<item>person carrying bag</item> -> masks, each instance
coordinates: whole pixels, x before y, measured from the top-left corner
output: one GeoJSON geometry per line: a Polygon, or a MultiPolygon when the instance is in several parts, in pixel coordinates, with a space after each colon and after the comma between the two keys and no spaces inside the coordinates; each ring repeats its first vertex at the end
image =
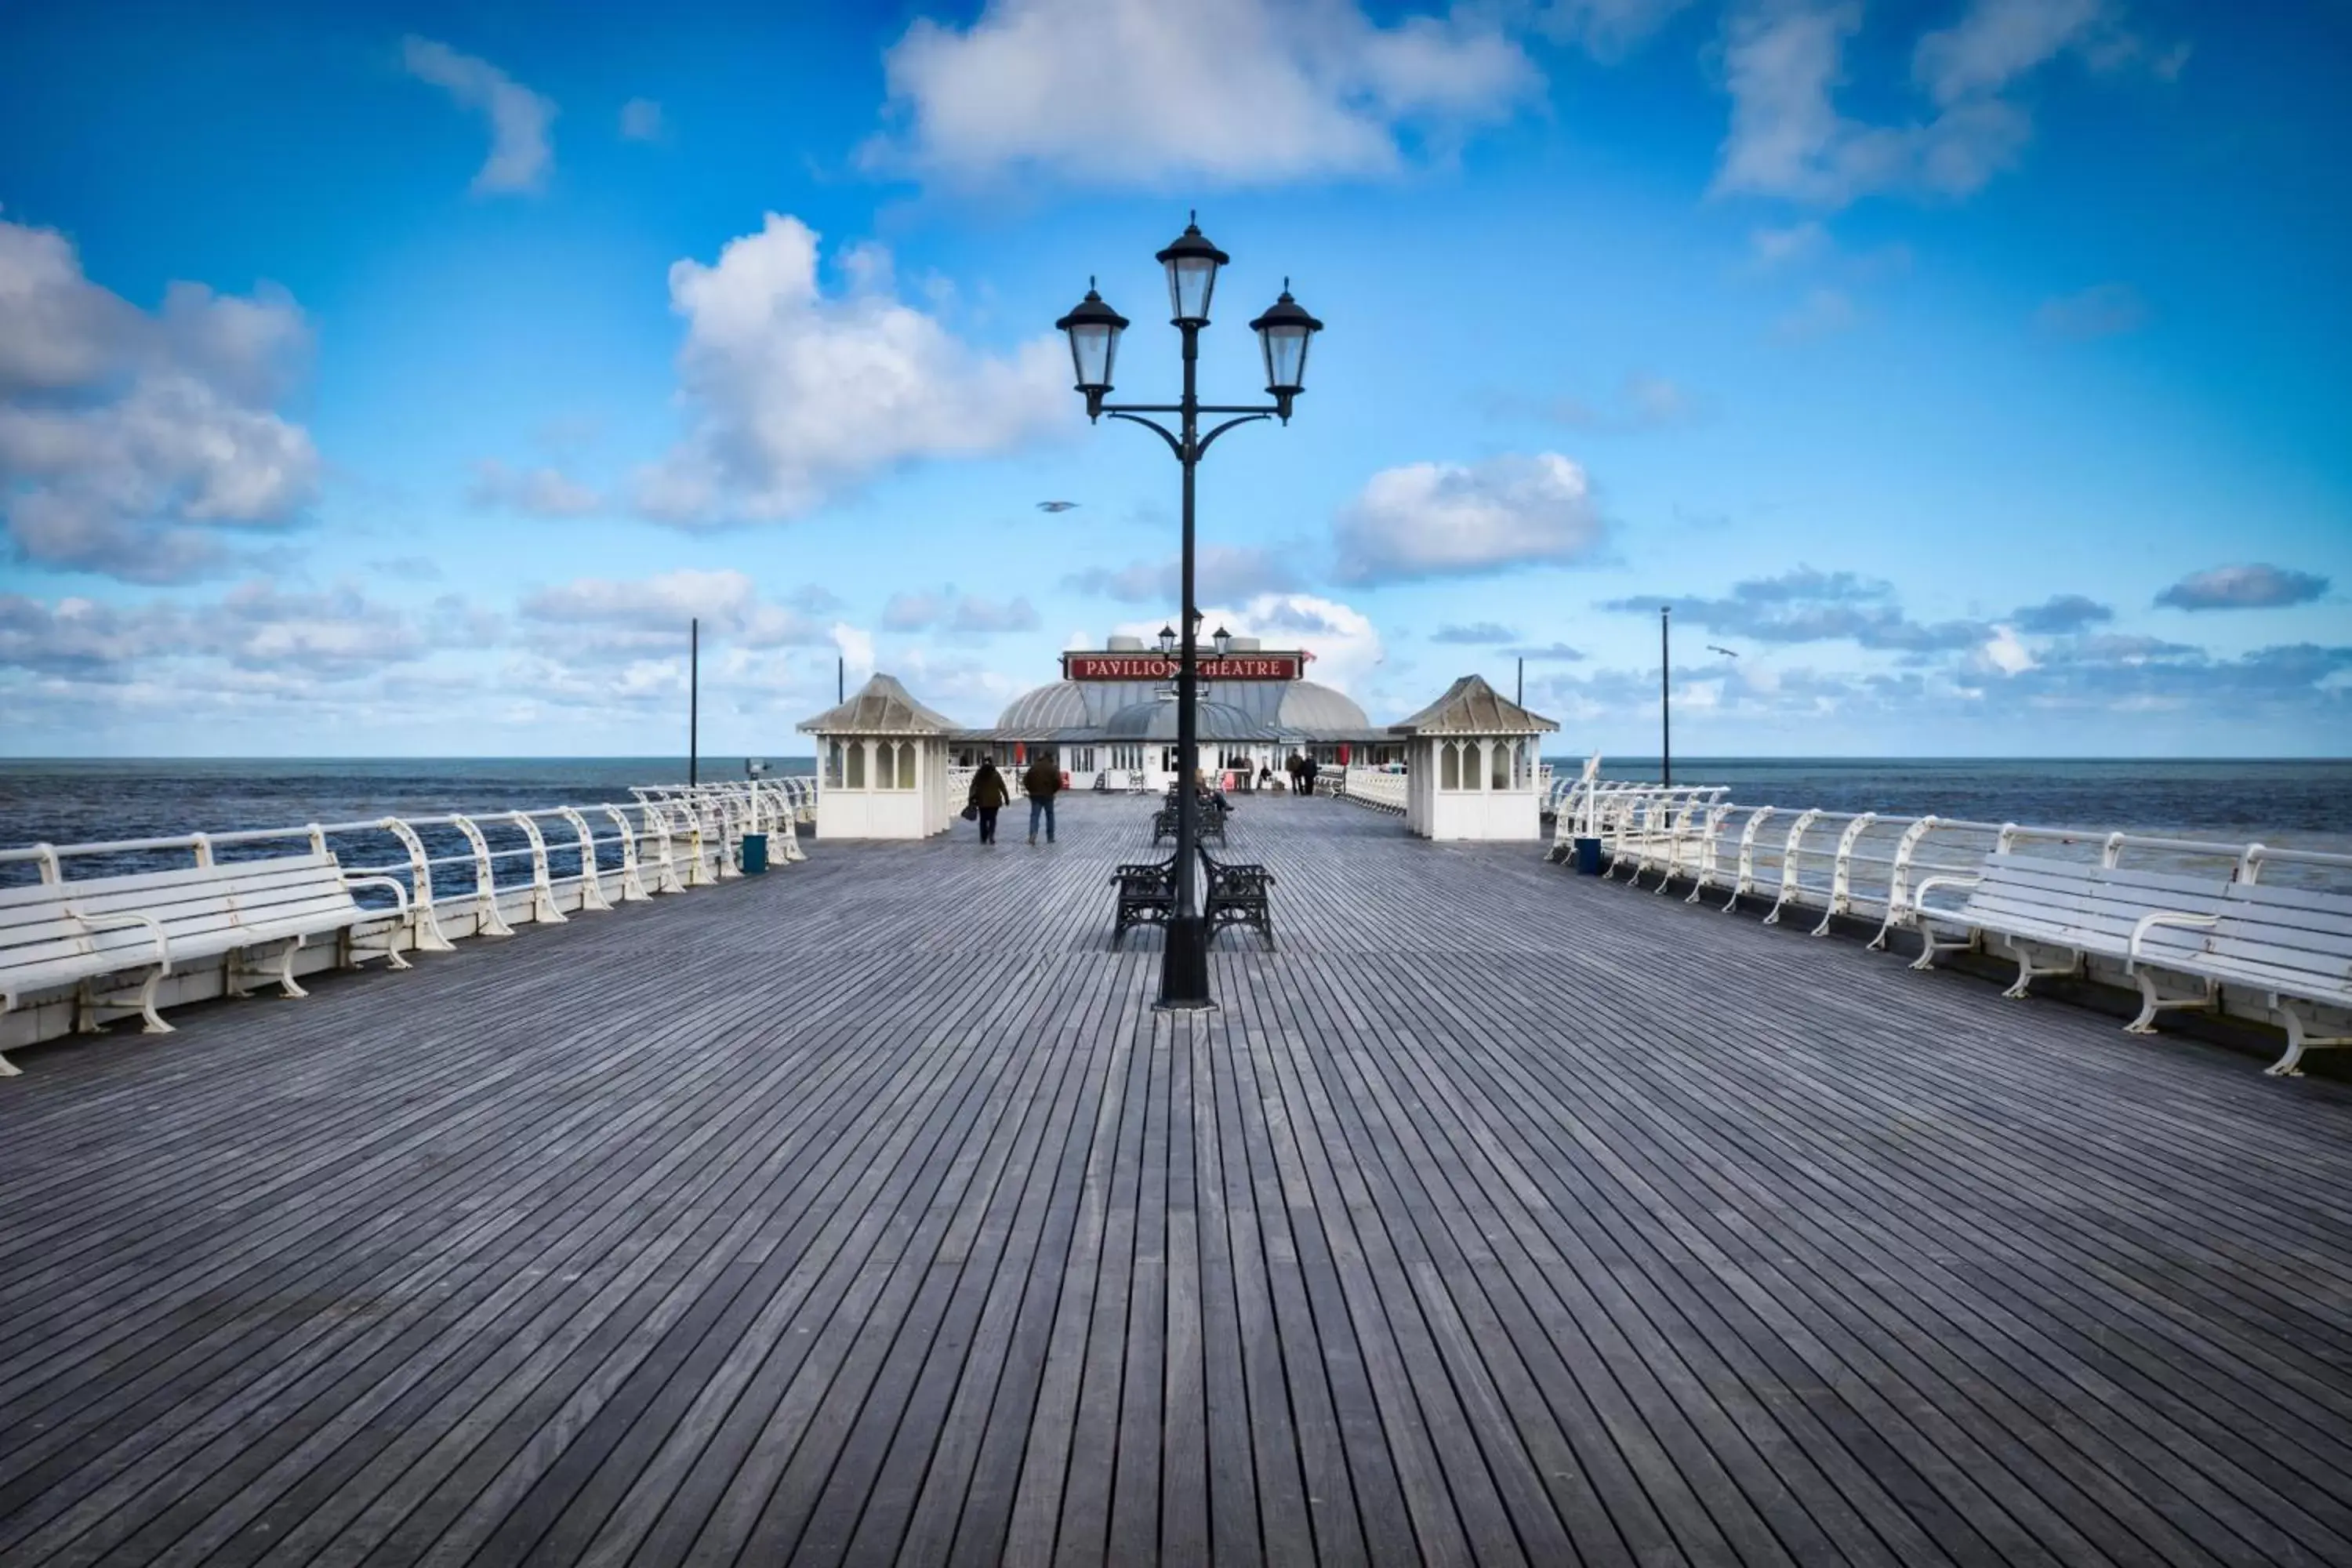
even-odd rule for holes
{"type": "Polygon", "coordinates": [[[1009,800],[1009,792],[1004,780],[992,763],[984,761],[974,774],[970,788],[964,816],[969,819],[976,818],[980,830],[980,843],[984,847],[994,847],[998,813],[1009,800]]]}

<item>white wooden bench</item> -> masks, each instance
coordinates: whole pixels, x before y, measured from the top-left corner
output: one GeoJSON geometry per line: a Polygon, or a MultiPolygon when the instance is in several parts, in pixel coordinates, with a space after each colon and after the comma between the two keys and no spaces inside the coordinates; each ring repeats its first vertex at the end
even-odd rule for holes
{"type": "MultiPolygon", "coordinates": [[[[390,876],[346,876],[330,852],[0,889],[0,1014],[32,994],[76,987],[76,1028],[97,1033],[110,1016],[138,1013],[147,1033],[170,1032],[155,1007],[156,986],[168,973],[220,959],[225,992],[244,996],[249,983],[277,983],[289,997],[306,994],[293,976],[293,954],[311,938],[334,932],[341,938],[341,961],[348,965],[382,955],[394,967],[409,967],[395,947],[410,910],[406,889],[390,876]],[[394,922],[376,948],[360,952],[352,936],[354,927],[388,917],[394,922]],[[397,900],[392,910],[364,910],[352,895],[360,885],[388,888],[397,900]]],[[[0,1076],[16,1072],[0,1058],[0,1076]]]]}
{"type": "Polygon", "coordinates": [[[2274,1076],[2300,1076],[2300,1057],[2310,1048],[2352,1047],[2352,1036],[2315,1036],[2296,1004],[2320,1005],[2352,1011],[2352,898],[2344,894],[2249,882],[2230,883],[2218,909],[2154,912],[2136,922],[2127,958],[2146,994],[2150,992],[2150,967],[2201,981],[2208,999],[2224,984],[2259,994],[2287,1036],[2287,1049],[2267,1072],[2274,1076]],[[2185,952],[2179,946],[2184,936],[2193,944],[2185,952]]]}
{"type": "MultiPolygon", "coordinates": [[[[1924,944],[1914,969],[1930,970],[1940,954],[1979,947],[1986,934],[2002,938],[2018,964],[2018,978],[2002,994],[2022,998],[2036,977],[2077,973],[2091,954],[2133,965],[2136,941],[2143,944],[2147,963],[2166,968],[2195,951],[2202,938],[2177,926],[2147,924],[2157,914],[2201,917],[2218,913],[2232,884],[2224,879],[1996,853],[1974,874],[1938,874],[1923,879],[1911,892],[1910,911],[1924,944]],[[1958,910],[1931,909],[1925,900],[1937,889],[1958,886],[1969,889],[1966,903],[1958,910]],[[1938,938],[1936,927],[1959,927],[1966,934],[1958,941],[1938,938]],[[2036,952],[2063,954],[2058,963],[2037,963],[2036,952]]],[[[2159,1010],[2213,1005],[2210,988],[2194,998],[2166,994],[2135,965],[2144,1009],[2127,1028],[2148,1033],[2159,1010]]]]}

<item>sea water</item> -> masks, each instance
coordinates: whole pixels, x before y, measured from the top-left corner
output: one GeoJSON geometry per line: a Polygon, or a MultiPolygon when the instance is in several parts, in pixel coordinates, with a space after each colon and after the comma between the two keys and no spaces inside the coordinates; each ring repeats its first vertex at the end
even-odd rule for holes
{"type": "MultiPolygon", "coordinates": [[[[1953,818],[2352,851],[2352,761],[1787,759],[1675,758],[1675,782],[1726,785],[1738,804],[1953,818]]],[[[686,782],[684,757],[559,759],[219,759],[0,760],[0,847],[44,841],[60,844],[455,813],[473,814],[630,801],[629,786],[686,782]]],[[[1606,759],[1604,777],[1655,780],[1656,759],[1606,759]]],[[[741,758],[702,762],[703,781],[743,777],[741,758]]],[[[811,773],[813,759],[774,758],[773,774],[811,773]]],[[[1546,759],[1571,777],[1582,759],[1546,759]]]]}

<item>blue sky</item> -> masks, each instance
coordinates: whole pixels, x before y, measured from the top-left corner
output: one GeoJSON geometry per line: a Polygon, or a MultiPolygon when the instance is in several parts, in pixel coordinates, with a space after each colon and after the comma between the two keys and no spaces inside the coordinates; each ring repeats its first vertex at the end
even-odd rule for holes
{"type": "Polygon", "coordinates": [[[647,753],[681,743],[686,618],[704,619],[704,746],[714,754],[803,751],[792,724],[831,700],[836,660],[894,671],[935,707],[982,723],[1074,645],[1171,618],[1178,471],[1148,434],[1085,421],[1052,325],[1093,277],[1130,318],[1119,394],[1159,401],[1179,371],[1153,254],[1192,209],[1232,256],[1203,348],[1204,390],[1226,401],[1256,395],[1250,319],[1283,284],[1327,322],[1294,423],[1234,431],[1202,468],[1202,603],[1232,629],[1297,645],[1383,721],[1478,669],[1563,721],[1563,750],[1654,748],[1657,605],[1675,605],[1677,749],[1691,754],[2342,755],[2352,749],[2352,304],[2344,7],[2189,5],[2179,0],[1468,0],[1449,9],[1339,0],[913,0],[886,6],[18,6],[0,21],[0,742],[10,754],[647,753]]]}

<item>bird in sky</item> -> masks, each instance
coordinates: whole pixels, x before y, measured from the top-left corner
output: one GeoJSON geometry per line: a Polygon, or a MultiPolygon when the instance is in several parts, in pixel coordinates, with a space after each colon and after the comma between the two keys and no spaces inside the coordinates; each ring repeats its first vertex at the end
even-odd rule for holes
{"type": "Polygon", "coordinates": [[[1039,510],[1050,513],[1056,513],[1075,509],[1080,503],[1066,500],[1046,500],[1035,503],[1039,510]]]}
{"type": "Polygon", "coordinates": [[[1740,656],[1735,651],[1717,645],[1706,645],[1708,651],[1718,653],[1729,658],[1737,658],[1740,656]]]}

